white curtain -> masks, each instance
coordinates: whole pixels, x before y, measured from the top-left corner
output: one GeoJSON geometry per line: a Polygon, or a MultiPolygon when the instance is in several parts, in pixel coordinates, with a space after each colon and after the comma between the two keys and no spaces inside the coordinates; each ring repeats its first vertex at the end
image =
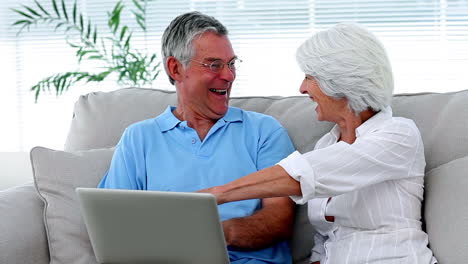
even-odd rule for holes
{"type": "MultiPolygon", "coordinates": [[[[297,95],[303,76],[295,62],[295,49],[307,38],[317,31],[339,22],[353,21],[361,23],[377,34],[388,50],[395,76],[395,93],[443,92],[467,89],[468,79],[468,0],[372,0],[226,0],[222,1],[206,0],[156,0],[149,3],[147,16],[148,32],[146,36],[139,30],[131,11],[134,7],[131,0],[124,0],[123,23],[134,29],[134,46],[160,56],[160,37],[167,24],[176,16],[186,11],[197,10],[216,17],[227,26],[236,53],[244,61],[238,75],[232,96],[257,95],[297,95]]],[[[17,36],[17,28],[11,27],[12,23],[20,18],[11,8],[22,9],[22,5],[36,6],[33,0],[0,0],[0,67],[2,83],[0,91],[0,151],[28,151],[32,146],[40,145],[58,149],[62,148],[72,116],[73,103],[83,94],[93,91],[109,91],[118,89],[115,78],[98,84],[77,85],[59,98],[52,93],[43,93],[35,105],[34,94],[28,89],[43,78],[56,73],[80,69],[93,70],[97,65],[90,63],[77,64],[74,50],[67,45],[62,30],[54,31],[52,26],[35,26],[17,36]]],[[[77,0],[79,10],[97,24],[102,35],[106,29],[107,13],[115,6],[116,0],[105,0],[95,1],[77,0]]],[[[162,71],[152,88],[173,89],[161,67],[162,71]]],[[[38,0],[46,9],[51,7],[51,0],[38,0]]],[[[71,6],[74,1],[66,0],[66,5],[71,6]]]]}

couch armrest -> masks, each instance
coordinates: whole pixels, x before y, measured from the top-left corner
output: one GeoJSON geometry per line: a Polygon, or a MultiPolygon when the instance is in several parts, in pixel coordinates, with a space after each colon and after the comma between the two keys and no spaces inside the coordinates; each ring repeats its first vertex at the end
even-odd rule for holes
{"type": "Polygon", "coordinates": [[[49,263],[49,257],[47,241],[43,220],[43,203],[38,196],[32,183],[0,191],[0,263],[17,264],[45,264],[49,263]]]}

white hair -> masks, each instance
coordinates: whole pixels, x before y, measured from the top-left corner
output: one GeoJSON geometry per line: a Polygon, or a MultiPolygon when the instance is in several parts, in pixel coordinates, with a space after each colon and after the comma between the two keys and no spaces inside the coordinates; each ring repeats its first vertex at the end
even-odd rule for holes
{"type": "Polygon", "coordinates": [[[319,32],[304,42],[297,50],[296,59],[303,72],[315,78],[324,94],[336,98],[347,98],[350,109],[357,114],[370,108],[377,112],[390,105],[393,92],[393,77],[391,67],[385,49],[378,39],[369,31],[359,25],[350,23],[340,23],[324,31],[319,32]]]}
{"type": "Polygon", "coordinates": [[[169,56],[173,56],[185,66],[187,66],[189,62],[194,55],[193,40],[198,36],[200,36],[204,33],[210,31],[222,36],[228,35],[228,31],[223,24],[213,17],[194,11],[195,12],[190,12],[180,15],[173,20],[164,31],[161,42],[162,42],[162,56],[165,69],[171,84],[175,84],[175,80],[169,75],[166,62],[169,56]]]}

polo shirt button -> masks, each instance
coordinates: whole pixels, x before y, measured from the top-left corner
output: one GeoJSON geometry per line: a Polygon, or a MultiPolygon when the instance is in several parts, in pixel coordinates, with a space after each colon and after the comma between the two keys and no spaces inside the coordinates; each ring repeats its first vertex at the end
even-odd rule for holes
{"type": "Polygon", "coordinates": [[[196,139],[194,138],[192,138],[192,142],[191,140],[192,144],[194,144],[196,143],[196,139]]]}

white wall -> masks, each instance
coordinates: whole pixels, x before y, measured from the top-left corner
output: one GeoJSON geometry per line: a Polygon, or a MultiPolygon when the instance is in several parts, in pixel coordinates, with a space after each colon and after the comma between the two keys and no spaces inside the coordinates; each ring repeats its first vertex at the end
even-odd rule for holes
{"type": "Polygon", "coordinates": [[[31,165],[30,166],[29,152],[0,152],[0,190],[19,185],[33,181],[31,165]]]}

